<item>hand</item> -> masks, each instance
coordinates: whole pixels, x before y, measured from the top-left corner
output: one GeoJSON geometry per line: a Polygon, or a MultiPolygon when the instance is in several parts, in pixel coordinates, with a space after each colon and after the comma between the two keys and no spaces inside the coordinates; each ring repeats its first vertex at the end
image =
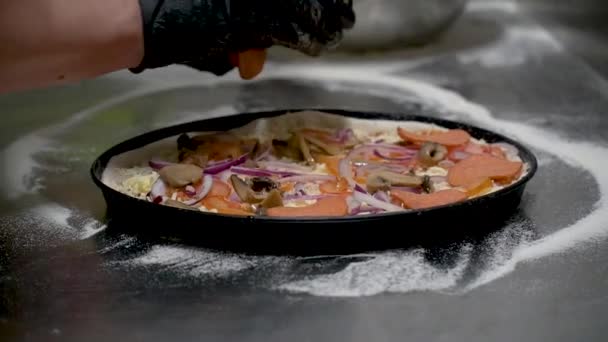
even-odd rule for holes
{"type": "Polygon", "coordinates": [[[274,45],[280,45],[295,49],[311,56],[319,55],[323,50],[336,45],[341,39],[343,30],[353,27],[355,19],[351,0],[140,0],[144,24],[145,56],[140,66],[132,71],[139,72],[149,68],[155,68],[177,63],[183,64],[221,76],[238,65],[243,78],[251,78],[261,70],[265,55],[264,49],[274,45]]]}

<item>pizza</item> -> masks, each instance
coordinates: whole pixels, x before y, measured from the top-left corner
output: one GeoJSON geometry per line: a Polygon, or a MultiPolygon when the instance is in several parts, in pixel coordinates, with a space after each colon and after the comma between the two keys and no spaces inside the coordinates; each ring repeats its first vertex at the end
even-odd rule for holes
{"type": "Polygon", "coordinates": [[[242,127],[222,132],[191,132],[165,139],[111,158],[101,180],[113,189],[133,197],[160,205],[227,215],[282,217],[340,217],[420,210],[457,203],[498,191],[516,182],[527,173],[528,165],[521,160],[517,147],[507,143],[490,143],[472,136],[464,129],[449,129],[425,122],[357,119],[316,111],[302,111],[256,120],[242,127]]]}

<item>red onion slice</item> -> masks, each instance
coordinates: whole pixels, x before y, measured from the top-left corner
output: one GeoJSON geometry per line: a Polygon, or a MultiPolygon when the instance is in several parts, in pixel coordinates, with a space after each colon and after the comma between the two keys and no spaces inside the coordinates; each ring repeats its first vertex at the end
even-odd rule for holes
{"type": "Polygon", "coordinates": [[[202,186],[200,188],[198,193],[193,196],[193,198],[189,200],[184,202],[185,204],[189,205],[193,205],[205,198],[210,191],[212,187],[213,183],[213,177],[210,175],[204,175],[203,180],[202,186]]]}
{"type": "Polygon", "coordinates": [[[237,166],[243,164],[247,160],[249,153],[246,153],[235,159],[220,162],[212,164],[212,165],[205,168],[204,173],[213,175],[229,169],[232,167],[237,166]]]}
{"type": "Polygon", "coordinates": [[[294,163],[291,163],[279,161],[262,161],[258,163],[261,167],[269,170],[282,171],[308,172],[312,172],[312,168],[294,163]]]}
{"type": "Polygon", "coordinates": [[[166,195],[167,191],[167,187],[163,180],[159,177],[152,186],[150,194],[150,197],[153,203],[162,203],[163,200],[166,195]]]}
{"type": "Polygon", "coordinates": [[[369,214],[375,214],[379,213],[384,212],[384,210],[379,208],[371,207],[367,206],[365,207],[361,206],[357,208],[350,212],[350,215],[369,214]]]}
{"type": "Polygon", "coordinates": [[[279,179],[279,182],[285,183],[286,182],[303,182],[301,183],[313,182],[330,181],[334,181],[337,179],[333,176],[329,175],[320,175],[313,174],[309,175],[299,175],[291,176],[279,179]]]}
{"type": "Polygon", "coordinates": [[[260,161],[265,160],[269,157],[271,152],[271,148],[269,147],[268,147],[254,159],[256,160],[254,161],[260,161]]]}
{"type": "Polygon", "coordinates": [[[340,143],[344,143],[354,138],[354,131],[350,128],[346,128],[337,131],[334,137],[335,140],[340,143]]]}
{"type": "Polygon", "coordinates": [[[248,176],[259,177],[268,177],[277,176],[284,177],[297,176],[298,173],[286,171],[279,171],[259,169],[255,168],[239,167],[233,167],[230,169],[232,173],[237,174],[248,176]]]}
{"type": "Polygon", "coordinates": [[[397,157],[392,157],[385,153],[385,152],[378,149],[375,149],[373,154],[380,158],[387,160],[398,161],[407,161],[411,160],[415,157],[417,152],[405,154],[403,154],[397,157]]]}
{"type": "Polygon", "coordinates": [[[184,192],[190,197],[195,196],[196,194],[196,188],[190,185],[189,185],[185,187],[184,192]]]}
{"type": "Polygon", "coordinates": [[[361,205],[362,204],[358,201],[352,196],[348,196],[346,199],[347,207],[348,207],[348,211],[350,215],[353,215],[354,212],[360,209],[361,205]]]}
{"type": "Polygon", "coordinates": [[[378,191],[372,196],[375,198],[384,202],[390,202],[390,198],[388,194],[386,192],[382,191],[378,191]]]}
{"type": "Polygon", "coordinates": [[[353,178],[353,173],[351,163],[349,159],[348,158],[344,158],[340,160],[339,165],[339,173],[341,178],[345,179],[351,188],[355,188],[356,184],[357,185],[353,178]]]}
{"type": "Polygon", "coordinates": [[[376,150],[380,151],[383,155],[387,155],[387,156],[391,153],[399,153],[404,155],[408,155],[417,153],[416,149],[407,148],[402,146],[394,145],[386,143],[381,143],[379,144],[369,144],[363,145],[353,149],[347,156],[350,159],[360,159],[358,158],[369,159],[375,155],[376,150]]]}
{"type": "Polygon", "coordinates": [[[391,203],[382,201],[368,194],[356,190],[353,194],[354,198],[361,202],[368,204],[370,206],[381,209],[387,212],[405,211],[404,209],[391,203]]]}

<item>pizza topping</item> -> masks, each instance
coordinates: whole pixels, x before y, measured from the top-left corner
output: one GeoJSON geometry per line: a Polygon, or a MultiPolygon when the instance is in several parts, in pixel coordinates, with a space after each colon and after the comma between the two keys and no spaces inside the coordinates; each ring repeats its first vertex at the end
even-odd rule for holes
{"type": "Polygon", "coordinates": [[[203,169],[197,166],[188,164],[174,164],[165,167],[159,170],[159,174],[162,180],[169,185],[173,187],[183,187],[190,184],[194,183],[200,180],[203,176],[203,169]]]}
{"type": "Polygon", "coordinates": [[[272,147],[275,153],[278,157],[298,161],[303,161],[302,153],[299,147],[299,143],[295,140],[295,136],[291,135],[290,139],[286,140],[272,139],[272,147]]]}
{"type": "Polygon", "coordinates": [[[309,146],[306,140],[302,135],[298,134],[295,135],[298,145],[302,154],[304,161],[310,164],[314,164],[314,159],[311,154],[309,146]]]}
{"type": "Polygon", "coordinates": [[[456,146],[463,145],[469,142],[471,138],[468,132],[461,129],[455,129],[444,131],[432,131],[427,134],[421,134],[408,131],[402,128],[398,128],[398,134],[403,140],[419,144],[426,142],[432,142],[447,146],[456,146]]]}
{"type": "Polygon", "coordinates": [[[163,180],[159,177],[153,184],[151,188],[150,195],[150,197],[154,203],[159,203],[163,201],[163,199],[167,194],[167,189],[166,185],[163,180]]]}
{"type": "Polygon", "coordinates": [[[148,177],[139,199],[147,197],[149,201],[173,207],[195,209],[233,215],[265,215],[278,217],[359,215],[427,208],[453,203],[487,194],[511,183],[520,176],[524,169],[516,147],[503,143],[489,143],[474,139],[465,131],[458,129],[447,130],[430,126],[429,130],[409,131],[403,128],[389,131],[375,131],[365,135],[360,130],[298,127],[280,138],[269,136],[255,138],[230,132],[193,135],[183,134],[177,138],[177,156],[163,155],[171,162],[155,158],[148,162],[153,177],[148,177]]]}
{"type": "Polygon", "coordinates": [[[213,187],[214,182],[212,176],[208,175],[204,175],[202,185],[198,188],[196,194],[189,199],[184,202],[185,204],[190,205],[194,205],[201,201],[204,198],[210,193],[213,187]]]}
{"type": "Polygon", "coordinates": [[[305,143],[308,142],[318,147],[324,152],[330,155],[337,155],[343,153],[342,148],[338,145],[326,142],[313,136],[300,134],[302,135],[300,135],[305,141],[305,143]]]}
{"type": "Polygon", "coordinates": [[[314,204],[302,207],[286,207],[284,206],[271,208],[267,210],[267,215],[273,217],[335,217],[346,216],[348,213],[348,208],[345,197],[341,196],[329,196],[320,199],[314,204]]]}
{"type": "Polygon", "coordinates": [[[435,165],[446,158],[448,151],[446,147],[437,143],[431,142],[425,142],[421,147],[418,153],[418,159],[423,163],[427,165],[435,165]]]}
{"type": "Polygon", "coordinates": [[[260,204],[261,209],[262,208],[268,208],[279,207],[283,205],[283,199],[282,195],[279,190],[275,189],[274,189],[269,192],[266,195],[264,199],[260,204]]]}
{"type": "Polygon", "coordinates": [[[182,209],[191,210],[197,210],[192,206],[191,206],[179,201],[170,199],[166,199],[162,204],[166,206],[182,209]]]}
{"type": "Polygon", "coordinates": [[[487,178],[494,180],[510,181],[520,174],[523,164],[520,162],[515,162],[484,154],[473,155],[451,167],[448,173],[448,182],[455,187],[469,187],[487,178]]]}
{"type": "Polygon", "coordinates": [[[371,174],[367,177],[367,189],[370,193],[374,193],[378,191],[385,191],[390,190],[390,188],[394,186],[401,187],[403,186],[408,187],[417,187],[423,184],[423,178],[418,176],[406,175],[396,173],[388,171],[378,171],[371,174]]]}
{"type": "Polygon", "coordinates": [[[373,208],[379,209],[388,212],[392,212],[401,211],[404,210],[400,207],[391,203],[389,201],[385,201],[376,197],[372,196],[364,190],[358,187],[353,194],[354,199],[373,208]]]}
{"type": "Polygon", "coordinates": [[[216,210],[218,213],[230,215],[247,216],[254,215],[251,211],[244,209],[241,204],[229,201],[221,197],[215,197],[211,196],[203,199],[202,203],[205,208],[209,210],[216,210]]]}
{"type": "Polygon", "coordinates": [[[417,154],[416,150],[411,150],[411,152],[401,154],[397,152],[392,151],[387,153],[387,152],[380,149],[375,149],[373,154],[381,159],[392,161],[408,161],[413,159],[413,157],[417,154]]]}
{"type": "Polygon", "coordinates": [[[250,178],[251,189],[256,192],[259,192],[264,191],[269,192],[273,190],[278,188],[278,186],[273,180],[268,177],[255,177],[251,179],[250,178]]]}
{"type": "Polygon", "coordinates": [[[226,183],[218,179],[214,179],[213,182],[212,186],[208,194],[208,196],[227,197],[232,193],[230,186],[226,183]]]}
{"type": "Polygon", "coordinates": [[[462,201],[466,199],[467,195],[463,192],[453,189],[452,189],[435,192],[430,194],[417,194],[398,190],[394,190],[390,193],[394,198],[402,203],[405,208],[412,209],[424,209],[432,207],[450,204],[462,201]]]}

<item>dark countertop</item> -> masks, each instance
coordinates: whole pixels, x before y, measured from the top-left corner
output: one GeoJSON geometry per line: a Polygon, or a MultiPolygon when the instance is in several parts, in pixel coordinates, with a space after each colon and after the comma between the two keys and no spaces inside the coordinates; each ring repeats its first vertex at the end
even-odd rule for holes
{"type": "MultiPolygon", "coordinates": [[[[392,341],[415,340],[442,341],[602,341],[608,332],[604,317],[608,314],[608,220],[595,210],[608,180],[596,171],[608,146],[608,92],[605,79],[605,30],[597,10],[572,12],[533,1],[517,9],[503,2],[489,1],[472,7],[450,32],[434,46],[412,52],[348,58],[342,63],[337,55],[316,66],[272,64],[268,69],[268,77],[254,83],[218,80],[177,67],[138,76],[120,73],[76,85],[0,97],[4,120],[0,142],[0,334],[3,340],[99,340],[358,341],[392,341]],[[411,112],[447,117],[502,131],[517,138],[526,138],[541,161],[539,171],[527,189],[520,209],[505,227],[477,241],[424,249],[313,258],[235,255],[172,242],[151,241],[103,228],[105,203],[87,174],[91,161],[106,148],[135,134],[174,123],[250,110],[311,106],[411,112]],[[479,107],[460,114],[461,103],[444,92],[455,108],[441,107],[436,93],[415,93],[421,82],[442,87],[490,110],[495,118],[487,118],[479,107]],[[386,67],[385,85],[371,82],[373,72],[386,67]],[[398,88],[396,78],[418,81],[410,91],[398,88]],[[303,77],[297,70],[319,76],[317,80],[303,77]],[[554,34],[553,38],[537,26],[538,21],[554,34]],[[293,77],[284,77],[292,69],[293,77]]],[[[466,229],[466,223],[458,222],[454,229],[466,229]]]]}

